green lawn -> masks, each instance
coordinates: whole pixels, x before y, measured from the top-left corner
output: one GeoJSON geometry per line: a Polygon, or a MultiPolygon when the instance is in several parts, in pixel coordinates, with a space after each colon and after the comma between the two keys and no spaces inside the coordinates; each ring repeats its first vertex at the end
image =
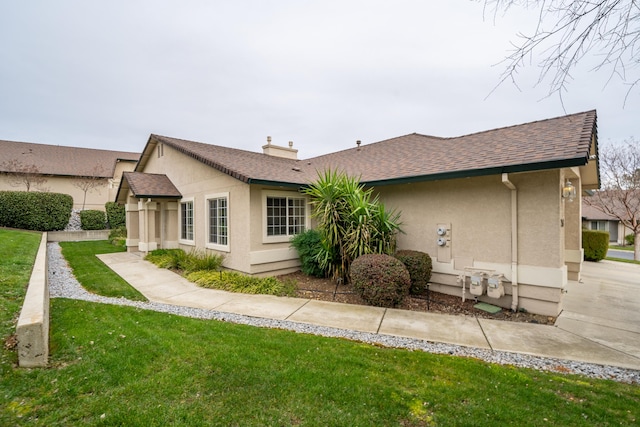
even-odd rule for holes
{"type": "MultiPolygon", "coordinates": [[[[398,426],[505,425],[532,426],[567,425],[578,426],[637,425],[640,419],[640,386],[489,364],[474,359],[379,347],[355,342],[208,320],[197,320],[145,310],[64,299],[53,299],[51,313],[51,366],[47,369],[15,369],[15,350],[3,345],[0,388],[0,425],[61,426],[125,425],[130,426],[267,426],[398,426]]],[[[4,256],[0,257],[0,270],[14,278],[6,285],[17,292],[25,286],[25,268],[4,256]]],[[[12,323],[18,312],[4,297],[0,302],[2,324],[12,323]]],[[[5,239],[0,239],[0,255],[18,253],[20,248],[5,249],[5,239]]],[[[4,328],[4,341],[10,332],[4,328]]]]}
{"type": "Polygon", "coordinates": [[[122,297],[133,300],[140,301],[147,301],[144,296],[115,273],[96,257],[96,254],[101,254],[121,252],[126,250],[124,247],[112,245],[107,241],[86,241],[84,242],[61,242],[62,253],[72,269],[74,274],[80,283],[89,291],[99,295],[110,297],[122,297]]]}

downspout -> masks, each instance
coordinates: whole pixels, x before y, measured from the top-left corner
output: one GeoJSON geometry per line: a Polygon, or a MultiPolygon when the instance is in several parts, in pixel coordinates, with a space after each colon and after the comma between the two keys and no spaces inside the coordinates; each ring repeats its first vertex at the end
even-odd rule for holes
{"type": "Polygon", "coordinates": [[[514,184],[510,181],[507,173],[502,173],[502,183],[511,190],[511,265],[512,301],[511,309],[515,312],[518,310],[518,238],[517,207],[517,189],[514,184]]]}

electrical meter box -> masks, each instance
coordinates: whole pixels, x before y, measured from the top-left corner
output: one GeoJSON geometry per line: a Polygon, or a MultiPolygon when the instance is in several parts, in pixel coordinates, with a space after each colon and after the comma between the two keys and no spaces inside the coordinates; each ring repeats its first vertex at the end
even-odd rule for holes
{"type": "Polygon", "coordinates": [[[502,281],[502,274],[491,274],[487,281],[487,295],[492,298],[498,298],[502,297],[505,293],[504,288],[502,281]]]}
{"type": "Polygon", "coordinates": [[[479,296],[483,295],[485,290],[484,273],[475,271],[471,273],[470,285],[470,292],[472,295],[479,296]]]}

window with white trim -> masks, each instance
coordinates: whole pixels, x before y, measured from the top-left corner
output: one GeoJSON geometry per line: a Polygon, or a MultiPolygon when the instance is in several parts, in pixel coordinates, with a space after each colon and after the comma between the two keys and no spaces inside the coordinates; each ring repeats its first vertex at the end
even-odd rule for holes
{"type": "Polygon", "coordinates": [[[288,242],[292,236],[302,233],[309,227],[307,212],[307,201],[305,197],[301,196],[297,193],[272,191],[264,191],[263,196],[263,240],[265,243],[288,242]]]}
{"type": "Polygon", "coordinates": [[[180,239],[187,242],[192,243],[194,240],[194,203],[192,199],[190,200],[185,200],[180,203],[180,239]]]}
{"type": "Polygon", "coordinates": [[[206,207],[208,214],[208,230],[207,247],[220,250],[229,250],[229,210],[228,193],[206,196],[206,207]]]}

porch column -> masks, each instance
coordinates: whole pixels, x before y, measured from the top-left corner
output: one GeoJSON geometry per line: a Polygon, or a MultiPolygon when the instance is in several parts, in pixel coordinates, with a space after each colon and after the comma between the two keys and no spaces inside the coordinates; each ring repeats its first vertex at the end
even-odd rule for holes
{"type": "Polygon", "coordinates": [[[138,201],[140,236],[140,240],[138,245],[140,252],[148,252],[157,249],[155,218],[155,212],[157,208],[157,203],[151,201],[151,199],[147,199],[138,201]]]}
{"type": "Polygon", "coordinates": [[[565,263],[567,267],[568,280],[580,281],[580,274],[583,260],[582,237],[581,192],[581,181],[577,178],[570,178],[576,189],[576,196],[574,200],[570,201],[566,199],[563,200],[564,205],[565,239],[565,263]]]}
{"type": "Polygon", "coordinates": [[[178,240],[179,223],[178,212],[178,202],[170,201],[165,204],[165,213],[163,226],[165,231],[165,240],[163,243],[163,248],[171,249],[179,247],[178,240]]]}
{"type": "Polygon", "coordinates": [[[136,203],[134,199],[125,205],[126,225],[127,231],[126,246],[128,252],[136,252],[139,250],[138,247],[140,235],[139,234],[140,227],[139,226],[139,220],[138,203],[136,203]]]}

